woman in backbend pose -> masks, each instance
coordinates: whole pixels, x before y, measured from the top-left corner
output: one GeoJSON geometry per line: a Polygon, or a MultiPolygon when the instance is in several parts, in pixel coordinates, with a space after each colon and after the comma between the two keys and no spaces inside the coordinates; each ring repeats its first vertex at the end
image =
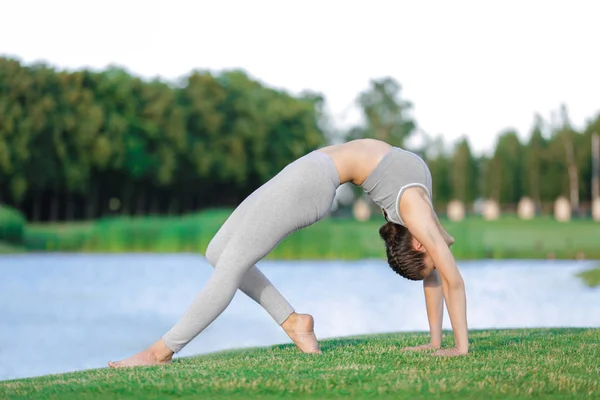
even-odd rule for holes
{"type": "Polygon", "coordinates": [[[269,253],[288,235],[318,221],[328,214],[332,205],[337,187],[346,181],[360,186],[383,211],[387,221],[378,232],[385,242],[389,264],[395,272],[410,280],[423,280],[431,337],[430,344],[409,348],[414,350],[439,348],[441,344],[443,297],[445,297],[454,333],[455,347],[436,351],[437,355],[453,355],[466,354],[468,350],[468,337],[466,315],[466,299],[463,281],[449,247],[454,241],[441,226],[431,205],[431,175],[424,161],[415,154],[373,139],[364,139],[326,147],[314,151],[296,160],[245,199],[226,221],[209,244],[205,257],[215,269],[210,279],[183,316],[163,337],[144,351],[122,361],[108,364],[113,367],[161,364],[166,363],[225,310],[238,288],[263,307],[284,330],[301,351],[307,353],[321,353],[314,332],[314,320],[309,314],[297,314],[292,307],[255,265],[269,253]]]}

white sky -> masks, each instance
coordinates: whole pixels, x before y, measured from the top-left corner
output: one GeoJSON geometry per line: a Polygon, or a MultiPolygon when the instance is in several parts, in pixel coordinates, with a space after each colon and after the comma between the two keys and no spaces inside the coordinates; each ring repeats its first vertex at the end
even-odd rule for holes
{"type": "Polygon", "coordinates": [[[528,137],[534,113],[539,112],[546,118],[564,102],[575,125],[580,126],[600,111],[600,30],[597,17],[600,13],[600,1],[512,1],[358,1],[306,0],[299,2],[255,0],[251,1],[147,1],[15,0],[0,2],[0,54],[15,57],[25,62],[44,61],[61,68],[103,68],[112,63],[120,65],[140,76],[174,79],[197,69],[241,68],[264,83],[296,93],[308,88],[323,93],[336,124],[342,127],[358,121],[358,114],[353,104],[358,93],[367,87],[370,79],[390,75],[402,84],[404,97],[415,103],[414,115],[420,128],[430,134],[442,134],[450,143],[465,133],[477,152],[489,150],[502,128],[515,127],[523,137],[528,137]]]}

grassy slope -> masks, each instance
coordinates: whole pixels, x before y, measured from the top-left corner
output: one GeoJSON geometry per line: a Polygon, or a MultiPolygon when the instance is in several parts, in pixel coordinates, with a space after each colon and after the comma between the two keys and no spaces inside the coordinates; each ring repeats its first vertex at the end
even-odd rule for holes
{"type": "MultiPolygon", "coordinates": [[[[148,218],[128,219],[120,218],[89,223],[29,226],[26,230],[26,246],[33,250],[87,251],[94,252],[174,252],[187,251],[204,253],[209,241],[228,215],[228,211],[218,210],[177,218],[148,218]]],[[[461,222],[442,221],[447,229],[457,239],[452,251],[458,259],[507,258],[545,258],[550,256],[558,258],[573,259],[580,251],[588,258],[600,258],[600,224],[589,220],[576,220],[569,223],[561,223],[549,218],[540,218],[529,221],[522,221],[513,217],[506,217],[498,221],[488,222],[478,218],[469,218],[461,222]]],[[[378,229],[382,222],[381,218],[362,223],[352,220],[336,220],[329,218],[291,235],[268,257],[272,259],[353,259],[385,257],[383,244],[378,234],[378,229]]]]}
{"type": "Polygon", "coordinates": [[[291,345],[280,345],[267,348],[232,351],[191,358],[179,359],[169,366],[122,370],[102,369],[13,381],[0,382],[0,398],[17,399],[118,399],[220,398],[243,399],[309,398],[318,399],[347,398],[370,398],[387,399],[412,398],[474,399],[539,397],[560,399],[600,397],[600,329],[538,329],[526,330],[474,331],[471,335],[471,352],[467,357],[440,359],[424,354],[398,352],[402,346],[425,341],[424,335],[407,333],[326,340],[322,342],[323,356],[300,355],[291,345]]]}

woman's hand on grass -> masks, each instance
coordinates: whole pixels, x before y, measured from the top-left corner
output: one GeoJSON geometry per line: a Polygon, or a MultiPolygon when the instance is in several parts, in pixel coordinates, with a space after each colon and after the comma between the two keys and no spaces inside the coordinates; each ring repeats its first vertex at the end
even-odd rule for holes
{"type": "Polygon", "coordinates": [[[431,355],[435,356],[444,357],[448,357],[466,355],[468,351],[463,351],[456,348],[452,348],[450,349],[442,349],[438,350],[431,355]]]}
{"type": "Polygon", "coordinates": [[[401,350],[404,351],[419,351],[434,350],[439,349],[440,346],[438,344],[437,346],[430,343],[426,344],[422,344],[424,345],[406,347],[401,350]]]}

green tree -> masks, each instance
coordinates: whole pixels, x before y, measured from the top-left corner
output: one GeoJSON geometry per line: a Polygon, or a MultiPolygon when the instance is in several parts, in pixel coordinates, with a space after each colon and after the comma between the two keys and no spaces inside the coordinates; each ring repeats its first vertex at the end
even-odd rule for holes
{"type": "Polygon", "coordinates": [[[40,124],[38,117],[40,110],[34,79],[29,69],[23,68],[17,61],[9,59],[0,59],[0,165],[2,192],[8,194],[15,204],[21,204],[27,194],[29,187],[26,170],[31,158],[30,143],[34,139],[36,131],[40,124]]]}
{"type": "Polygon", "coordinates": [[[575,148],[578,141],[579,134],[573,129],[569,119],[566,107],[562,105],[558,113],[559,117],[557,121],[553,121],[551,128],[552,134],[547,149],[547,155],[548,165],[544,173],[544,179],[548,180],[552,183],[546,184],[546,196],[548,201],[554,201],[558,196],[563,195],[570,199],[572,210],[574,212],[578,212],[579,206],[579,187],[580,177],[577,159],[580,158],[581,149],[575,148]]]}
{"type": "Polygon", "coordinates": [[[124,213],[170,212],[187,211],[212,205],[232,206],[294,159],[324,144],[325,138],[321,127],[324,117],[322,96],[317,93],[306,93],[296,96],[266,87],[241,71],[227,71],[217,74],[194,71],[180,83],[172,84],[158,80],[145,81],[114,65],[103,71],[57,71],[42,64],[24,66],[16,60],[0,58],[0,199],[23,209],[30,219],[94,218],[107,212],[111,197],[121,198],[124,213]]]}
{"type": "Polygon", "coordinates": [[[578,152],[578,165],[581,172],[580,177],[580,181],[581,195],[588,200],[592,200],[592,180],[593,176],[592,163],[592,138],[593,134],[600,134],[600,113],[593,118],[587,121],[584,131],[577,145],[577,149],[581,149],[583,151],[578,152]]]}
{"type": "Polygon", "coordinates": [[[430,170],[432,177],[432,192],[434,204],[437,208],[443,209],[452,198],[451,188],[450,169],[451,159],[442,135],[438,135],[432,139],[426,136],[424,148],[424,158],[430,170]]]}
{"type": "Polygon", "coordinates": [[[517,132],[513,130],[509,130],[500,134],[497,143],[494,154],[488,165],[486,173],[488,183],[485,194],[503,204],[516,204],[520,199],[523,193],[523,149],[518,137],[517,132]]]}
{"type": "Polygon", "coordinates": [[[565,149],[569,182],[569,195],[572,211],[579,212],[579,171],[577,163],[577,159],[575,146],[576,138],[578,135],[572,127],[568,114],[566,106],[562,104],[561,109],[562,126],[558,136],[561,139],[565,149]]]}
{"type": "Polygon", "coordinates": [[[542,131],[544,122],[540,115],[536,115],[534,125],[531,133],[530,138],[525,150],[525,159],[526,175],[527,179],[524,183],[524,193],[531,197],[539,208],[541,205],[541,180],[542,174],[545,164],[545,158],[546,140],[544,139],[542,131]]]}
{"type": "Polygon", "coordinates": [[[461,201],[466,204],[473,202],[476,196],[477,186],[477,177],[476,162],[471,152],[467,137],[463,137],[458,143],[455,148],[454,153],[450,167],[452,187],[451,192],[453,198],[461,201]]]}
{"type": "Polygon", "coordinates": [[[389,143],[394,146],[403,147],[406,140],[415,131],[415,123],[410,114],[412,107],[412,103],[401,98],[401,85],[392,78],[386,77],[376,80],[372,80],[370,88],[359,95],[357,102],[361,108],[365,122],[364,126],[351,128],[348,134],[348,139],[369,138],[375,138],[389,143]]]}

